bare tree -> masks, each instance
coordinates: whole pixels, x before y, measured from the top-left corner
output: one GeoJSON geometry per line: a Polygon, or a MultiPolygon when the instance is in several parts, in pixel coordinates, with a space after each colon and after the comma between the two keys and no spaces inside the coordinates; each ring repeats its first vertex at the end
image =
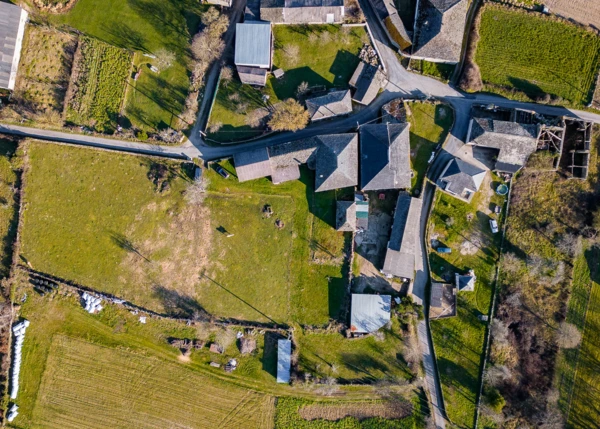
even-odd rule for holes
{"type": "Polygon", "coordinates": [[[201,17],[201,21],[203,25],[208,26],[218,19],[220,15],[219,11],[214,7],[210,7],[208,10],[203,13],[201,17]]]}
{"type": "Polygon", "coordinates": [[[502,270],[508,274],[514,276],[520,272],[524,265],[523,261],[513,253],[510,252],[503,255],[502,260],[502,270]]]}
{"type": "Polygon", "coordinates": [[[318,41],[318,35],[316,33],[312,32],[311,32],[308,37],[308,41],[313,45],[318,41]]]}
{"type": "Polygon", "coordinates": [[[582,241],[580,237],[576,235],[572,234],[563,234],[559,239],[556,245],[557,249],[568,256],[573,257],[580,253],[582,249],[582,241]]]}
{"type": "Polygon", "coordinates": [[[487,369],[485,372],[484,378],[486,382],[493,386],[497,386],[501,383],[512,378],[512,374],[510,370],[504,364],[499,366],[493,366],[487,369]]]}
{"type": "Polygon", "coordinates": [[[447,227],[452,227],[454,224],[454,218],[449,216],[449,217],[446,218],[445,223],[447,227]]]}
{"type": "Polygon", "coordinates": [[[165,70],[171,66],[176,60],[176,56],[174,53],[163,48],[160,48],[154,53],[156,57],[155,66],[161,71],[165,70]]]}
{"type": "Polygon", "coordinates": [[[297,96],[301,96],[305,94],[308,90],[309,87],[308,82],[303,81],[298,87],[296,92],[297,96]]]}
{"type": "Polygon", "coordinates": [[[290,65],[294,65],[298,63],[299,59],[300,50],[298,45],[296,45],[290,44],[284,48],[284,54],[287,60],[290,65]]]}
{"type": "Polygon", "coordinates": [[[158,133],[159,138],[164,142],[169,143],[176,143],[178,142],[180,138],[180,134],[176,131],[171,128],[165,128],[167,129],[160,130],[158,133]]]}
{"type": "Polygon", "coordinates": [[[226,66],[222,68],[221,73],[221,80],[224,84],[227,87],[233,78],[233,70],[230,66],[226,66]]]}
{"type": "Polygon", "coordinates": [[[309,114],[299,102],[290,98],[278,104],[269,121],[269,127],[275,131],[296,131],[305,128],[309,121],[309,114]]]}
{"type": "Polygon", "coordinates": [[[332,37],[330,32],[326,31],[324,31],[320,34],[319,39],[320,37],[320,42],[324,45],[328,44],[331,40],[332,37]]]}
{"type": "Polygon", "coordinates": [[[254,110],[253,110],[248,113],[245,119],[245,123],[251,127],[254,128],[261,126],[269,115],[269,111],[264,108],[259,108],[254,110]]]}
{"type": "Polygon", "coordinates": [[[582,337],[581,333],[577,327],[573,324],[565,322],[562,322],[559,326],[557,336],[557,340],[559,347],[567,349],[576,348],[581,343],[582,337]]]}
{"type": "Polygon", "coordinates": [[[214,122],[216,123],[212,123],[208,128],[208,129],[210,133],[215,133],[219,131],[222,128],[223,124],[222,122],[214,122]]]}
{"type": "Polygon", "coordinates": [[[496,344],[503,345],[508,343],[509,329],[507,325],[502,321],[498,319],[493,319],[490,327],[491,333],[493,340],[496,344]]]}

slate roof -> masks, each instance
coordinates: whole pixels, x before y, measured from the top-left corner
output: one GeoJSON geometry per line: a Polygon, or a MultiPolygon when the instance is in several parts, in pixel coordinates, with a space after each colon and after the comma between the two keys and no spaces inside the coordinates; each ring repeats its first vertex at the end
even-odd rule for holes
{"type": "Polygon", "coordinates": [[[352,76],[349,82],[350,86],[354,87],[355,91],[352,97],[353,100],[361,104],[368,105],[374,100],[378,93],[385,83],[385,77],[378,68],[374,66],[361,61],[352,76]]]}
{"type": "Polygon", "coordinates": [[[26,11],[15,5],[8,3],[0,2],[0,88],[9,89],[14,89],[20,57],[24,31],[28,15],[26,11]]]}
{"type": "Polygon", "coordinates": [[[352,201],[337,201],[336,208],[336,229],[339,231],[347,231],[354,232],[356,229],[356,203],[352,201]]]}
{"type": "Polygon", "coordinates": [[[349,89],[344,91],[335,91],[323,96],[311,98],[306,100],[306,106],[312,121],[316,121],[327,118],[345,114],[352,112],[352,106],[351,95],[349,89]]]}
{"type": "Polygon", "coordinates": [[[398,13],[394,0],[372,0],[371,3],[375,11],[384,25],[391,38],[404,50],[411,46],[412,43],[411,38],[403,22],[398,13]],[[389,27],[391,24],[392,28],[389,27]]]}
{"type": "Polygon", "coordinates": [[[344,134],[336,134],[317,136],[316,139],[319,144],[318,153],[316,157],[316,164],[315,191],[318,192],[354,186],[358,185],[358,135],[355,133],[348,133],[344,134]]]}
{"type": "Polygon", "coordinates": [[[485,177],[486,171],[467,162],[459,158],[455,158],[449,161],[437,182],[437,185],[444,190],[469,202],[473,194],[478,191],[485,177]],[[469,190],[469,195],[465,195],[465,190],[469,190]]]}
{"type": "Polygon", "coordinates": [[[461,54],[468,6],[468,0],[422,0],[420,5],[413,50],[413,57],[452,63],[459,63],[461,54]]]}
{"type": "Polygon", "coordinates": [[[267,78],[267,69],[254,67],[242,66],[237,66],[237,71],[241,82],[245,84],[254,85],[265,86],[267,78]]]}
{"type": "Polygon", "coordinates": [[[474,291],[475,287],[476,278],[475,274],[472,269],[467,275],[461,275],[457,273],[455,275],[455,285],[459,291],[474,291]]]}
{"type": "Polygon", "coordinates": [[[536,124],[520,124],[515,122],[494,120],[487,118],[475,118],[471,120],[469,129],[468,144],[499,150],[495,169],[500,171],[515,172],[519,170],[524,165],[531,154],[536,151],[537,147],[538,127],[536,124]]]}
{"type": "Polygon", "coordinates": [[[362,190],[406,189],[411,187],[410,149],[409,134],[409,123],[399,124],[373,124],[360,126],[361,171],[360,184],[362,190]]]}
{"type": "Polygon", "coordinates": [[[270,23],[261,21],[248,21],[250,22],[236,24],[235,57],[235,65],[269,68],[271,64],[271,44],[272,36],[270,23]]]}
{"type": "Polygon", "coordinates": [[[391,302],[391,295],[385,295],[352,294],[351,315],[351,324],[350,329],[352,333],[371,333],[376,331],[387,324],[390,320],[391,302]]]}
{"type": "Polygon", "coordinates": [[[277,383],[289,383],[290,379],[291,365],[291,354],[292,344],[290,340],[279,339],[278,342],[278,349],[277,372],[277,383]]]}
{"type": "Polygon", "coordinates": [[[382,273],[401,278],[414,279],[415,263],[417,255],[420,220],[422,208],[422,200],[410,197],[409,193],[401,193],[398,197],[391,234],[387,249],[382,273]]]}
{"type": "Polygon", "coordinates": [[[234,155],[234,163],[239,182],[241,182],[269,176],[272,174],[271,165],[268,152],[266,148],[260,148],[252,150],[238,153],[234,155]]]}
{"type": "Polygon", "coordinates": [[[430,319],[437,319],[456,315],[456,301],[457,301],[455,285],[436,282],[432,282],[431,289],[430,311],[429,315],[430,319]]]}

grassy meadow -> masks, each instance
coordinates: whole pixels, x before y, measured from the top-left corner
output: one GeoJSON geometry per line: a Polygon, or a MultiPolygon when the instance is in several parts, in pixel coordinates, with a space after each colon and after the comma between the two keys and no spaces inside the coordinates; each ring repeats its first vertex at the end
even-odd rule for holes
{"type": "Polygon", "coordinates": [[[448,82],[452,76],[455,69],[455,65],[451,64],[439,63],[431,62],[424,60],[418,60],[412,59],[410,63],[411,69],[421,74],[433,77],[440,80],[444,82],[448,82]]]}
{"type": "Polygon", "coordinates": [[[176,1],[148,0],[79,0],[70,11],[64,14],[47,16],[48,20],[55,25],[75,29],[110,44],[136,52],[135,63],[143,69],[140,79],[135,83],[131,78],[128,83],[133,86],[128,92],[126,103],[126,117],[133,125],[148,130],[174,125],[176,115],[182,112],[189,85],[188,70],[190,58],[188,47],[192,36],[197,33],[201,14],[207,7],[193,0],[176,1]],[[154,74],[149,70],[150,58],[142,57],[143,53],[153,53],[162,48],[174,53],[177,59],[173,65],[159,74],[154,74]]]}
{"type": "Polygon", "coordinates": [[[14,241],[16,237],[17,211],[15,197],[15,190],[19,185],[16,171],[19,161],[16,154],[17,148],[17,143],[9,139],[4,139],[0,134],[0,236],[2,239],[0,246],[0,277],[6,277],[9,273],[12,256],[12,250],[14,241]]]}
{"type": "Polygon", "coordinates": [[[481,12],[481,21],[478,41],[475,54],[475,62],[479,67],[485,91],[494,92],[504,96],[540,100],[547,94],[559,103],[579,106],[588,104],[592,96],[594,80],[600,66],[600,37],[592,32],[572,24],[542,15],[521,10],[504,8],[496,5],[485,5],[481,12]]]}
{"type": "Polygon", "coordinates": [[[297,98],[297,89],[301,83],[305,82],[311,87],[344,89],[348,87],[348,82],[359,62],[358,54],[364,43],[368,42],[368,36],[364,27],[343,28],[338,25],[282,25],[273,27],[274,46],[273,61],[273,69],[281,68],[285,73],[281,80],[270,76],[266,86],[262,91],[243,84],[235,76],[231,83],[220,85],[209,121],[208,128],[215,124],[221,124],[220,130],[209,133],[209,137],[218,141],[233,141],[256,137],[265,131],[265,124],[252,126],[248,118],[255,110],[266,106],[262,99],[263,94],[269,96],[268,104],[274,104],[288,98],[297,98]]]}
{"type": "Polygon", "coordinates": [[[412,179],[411,193],[421,192],[431,154],[435,149],[438,144],[443,144],[453,123],[453,111],[448,105],[413,102],[407,102],[407,120],[410,124],[410,138],[411,160],[412,167],[415,173],[412,179]]]}
{"type": "MultiPolygon", "coordinates": [[[[470,204],[438,191],[436,195],[430,221],[430,239],[437,239],[440,246],[452,248],[452,254],[440,254],[432,250],[429,256],[433,279],[454,282],[454,273],[464,273],[473,268],[477,277],[475,291],[458,293],[457,316],[449,318],[431,321],[431,328],[447,413],[452,422],[461,427],[472,427],[474,421],[476,400],[479,389],[479,375],[481,366],[485,335],[487,324],[479,320],[477,316],[489,314],[492,297],[494,275],[499,252],[500,234],[493,235],[490,230],[488,208],[490,201],[504,205],[503,198],[492,193],[489,178],[482,185],[470,204]]],[[[498,220],[500,227],[502,223],[502,216],[498,220]]]]}

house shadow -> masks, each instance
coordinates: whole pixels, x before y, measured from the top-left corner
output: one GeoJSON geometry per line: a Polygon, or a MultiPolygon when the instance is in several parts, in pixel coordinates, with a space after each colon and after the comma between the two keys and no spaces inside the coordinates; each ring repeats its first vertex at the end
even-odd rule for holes
{"type": "Polygon", "coordinates": [[[453,282],[455,273],[461,273],[465,271],[464,269],[461,269],[440,256],[439,254],[432,252],[429,256],[430,263],[430,267],[433,274],[447,282],[453,282]]]}
{"type": "Polygon", "coordinates": [[[277,367],[278,353],[277,348],[278,340],[283,339],[288,339],[283,335],[276,332],[267,332],[264,336],[264,345],[263,354],[261,358],[262,370],[275,377],[277,376],[277,367]]]}
{"type": "MultiPolygon", "coordinates": [[[[297,94],[297,90],[300,84],[304,82],[308,82],[309,89],[320,86],[327,88],[331,87],[331,83],[326,79],[307,66],[292,69],[285,72],[284,76],[280,79],[272,79],[271,81],[273,90],[276,96],[280,100],[284,100],[290,98],[295,98],[297,94]]],[[[274,68],[278,68],[276,64],[274,68]]]]}
{"type": "Polygon", "coordinates": [[[351,77],[358,65],[360,61],[357,55],[345,50],[338,51],[334,60],[329,70],[334,76],[333,85],[337,87],[346,87],[351,77]]]}

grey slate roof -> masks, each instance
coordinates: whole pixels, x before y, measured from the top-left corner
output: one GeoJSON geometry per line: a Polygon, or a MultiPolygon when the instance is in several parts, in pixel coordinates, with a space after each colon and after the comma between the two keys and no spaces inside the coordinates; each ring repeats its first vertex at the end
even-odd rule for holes
{"type": "Polygon", "coordinates": [[[398,198],[391,234],[382,271],[385,274],[391,275],[396,277],[410,279],[414,279],[415,264],[419,232],[420,220],[422,208],[422,200],[410,197],[409,193],[401,193],[398,198]]]}
{"type": "Polygon", "coordinates": [[[260,148],[244,152],[236,153],[234,156],[234,163],[239,182],[241,182],[269,176],[272,174],[271,166],[268,152],[266,148],[260,148]]]}
{"type": "Polygon", "coordinates": [[[409,47],[412,43],[411,38],[403,22],[398,13],[394,0],[370,0],[378,16],[383,23],[386,30],[389,34],[393,41],[395,41],[403,50],[409,47]],[[396,35],[388,26],[391,24],[394,27],[396,35]]]}
{"type": "Polygon", "coordinates": [[[476,278],[475,274],[472,269],[467,275],[461,275],[457,273],[455,275],[455,285],[459,291],[474,291],[475,287],[476,278]]]}
{"type": "Polygon", "coordinates": [[[254,67],[242,66],[237,66],[237,71],[241,82],[245,84],[254,85],[265,86],[267,79],[267,69],[254,67]]]}
{"type": "Polygon", "coordinates": [[[304,24],[313,23],[323,23],[327,22],[327,15],[330,14],[334,16],[334,22],[342,22],[344,14],[344,0],[261,0],[260,9],[260,18],[263,20],[276,23],[304,24]]]}
{"type": "Polygon", "coordinates": [[[499,150],[495,169],[500,171],[515,172],[519,170],[526,162],[529,157],[537,148],[538,126],[535,124],[520,124],[515,122],[494,120],[487,118],[475,118],[471,120],[469,129],[468,144],[499,150]]]}
{"type": "Polygon", "coordinates": [[[289,383],[290,379],[291,365],[291,354],[292,344],[290,340],[286,340],[280,339],[278,342],[278,349],[277,372],[277,383],[289,383]]]}
{"type": "Polygon", "coordinates": [[[14,88],[19,62],[25,26],[28,15],[27,12],[19,7],[9,3],[0,2],[0,88],[13,90],[14,88]]]}
{"type": "Polygon", "coordinates": [[[319,144],[318,153],[316,157],[316,166],[315,191],[318,192],[348,187],[355,186],[358,184],[358,135],[355,133],[347,133],[345,134],[336,134],[317,136],[316,139],[319,144]]]}
{"type": "Polygon", "coordinates": [[[327,118],[345,114],[352,112],[352,103],[349,89],[344,91],[337,91],[331,92],[323,96],[311,98],[306,100],[306,106],[312,121],[316,121],[327,118]]]}
{"type": "Polygon", "coordinates": [[[467,162],[459,158],[455,158],[449,161],[437,182],[439,187],[450,193],[468,201],[471,199],[473,194],[478,191],[485,176],[486,171],[467,162]],[[469,196],[465,195],[465,190],[469,191],[469,196]]]}
{"type": "Polygon", "coordinates": [[[336,208],[336,229],[339,231],[347,231],[354,232],[356,229],[356,225],[357,221],[356,216],[356,203],[352,201],[337,201],[336,208]]]}
{"type": "Polygon", "coordinates": [[[418,24],[414,40],[413,57],[422,58],[432,61],[441,61],[451,63],[458,63],[460,59],[468,6],[468,0],[424,0],[420,2],[418,24]]]}
{"type": "Polygon", "coordinates": [[[352,76],[349,82],[350,86],[354,87],[355,91],[352,97],[353,100],[361,104],[368,105],[374,100],[380,90],[385,84],[385,77],[378,68],[374,66],[361,61],[352,76]]]}
{"type": "Polygon", "coordinates": [[[457,301],[455,285],[436,282],[432,282],[431,287],[430,314],[429,315],[430,319],[437,319],[456,315],[456,301],[457,301]]]}
{"type": "Polygon", "coordinates": [[[399,124],[372,124],[360,126],[360,135],[361,162],[360,169],[361,174],[360,185],[362,190],[377,190],[410,188],[411,183],[409,128],[409,123],[399,124]]]}
{"type": "Polygon", "coordinates": [[[385,295],[352,294],[351,315],[351,324],[350,329],[352,333],[371,333],[376,331],[387,324],[390,320],[391,302],[391,295],[385,295]]]}
{"type": "Polygon", "coordinates": [[[270,23],[259,21],[248,21],[250,22],[236,24],[235,57],[235,64],[237,65],[267,68],[271,67],[271,42],[272,36],[270,23]]]}

